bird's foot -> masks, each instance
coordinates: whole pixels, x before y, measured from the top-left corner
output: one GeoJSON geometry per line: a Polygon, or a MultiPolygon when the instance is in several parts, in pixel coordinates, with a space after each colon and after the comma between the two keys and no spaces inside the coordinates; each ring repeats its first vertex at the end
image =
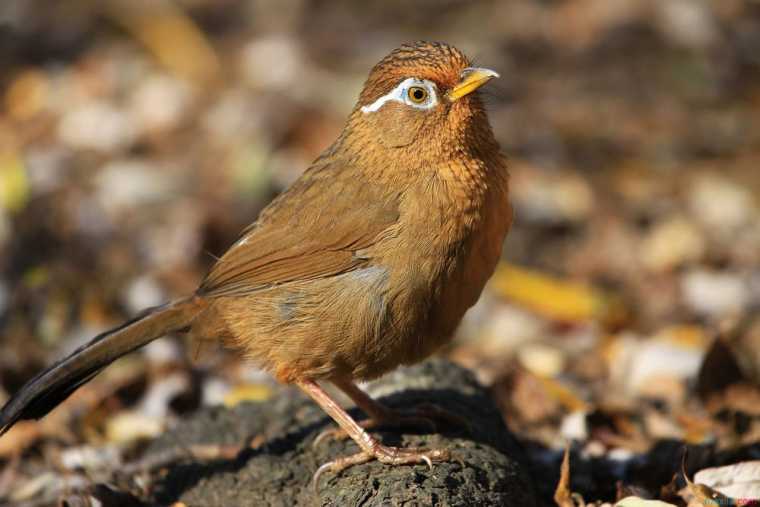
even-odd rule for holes
{"type": "Polygon", "coordinates": [[[353,455],[342,457],[321,465],[315,473],[312,480],[313,487],[317,492],[320,476],[326,472],[338,473],[352,466],[365,463],[376,459],[381,462],[390,465],[399,465],[425,463],[432,470],[434,462],[442,462],[451,460],[451,454],[448,450],[444,449],[405,448],[385,446],[376,442],[370,450],[360,452],[353,455]]]}
{"type": "MultiPolygon", "coordinates": [[[[470,429],[470,425],[467,420],[449,411],[443,409],[433,404],[427,403],[418,406],[409,411],[402,411],[388,408],[383,411],[382,415],[369,418],[357,423],[366,430],[372,430],[380,428],[405,428],[409,427],[420,428],[435,433],[437,429],[437,421],[456,426],[464,426],[470,429]]],[[[315,439],[313,443],[314,448],[327,439],[344,440],[350,437],[346,431],[340,428],[333,428],[321,432],[315,439]]]]}

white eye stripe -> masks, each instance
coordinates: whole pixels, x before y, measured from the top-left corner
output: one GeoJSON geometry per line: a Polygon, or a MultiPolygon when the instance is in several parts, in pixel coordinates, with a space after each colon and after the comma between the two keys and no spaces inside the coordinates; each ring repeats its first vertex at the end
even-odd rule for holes
{"type": "Polygon", "coordinates": [[[437,88],[435,84],[431,81],[414,78],[408,78],[403,81],[387,94],[380,97],[371,104],[362,107],[361,110],[365,114],[378,111],[384,104],[390,101],[398,102],[422,110],[427,110],[437,105],[438,101],[436,92],[437,88]],[[415,103],[410,100],[408,96],[408,89],[413,86],[418,86],[426,89],[428,93],[427,100],[421,103],[415,103]]]}

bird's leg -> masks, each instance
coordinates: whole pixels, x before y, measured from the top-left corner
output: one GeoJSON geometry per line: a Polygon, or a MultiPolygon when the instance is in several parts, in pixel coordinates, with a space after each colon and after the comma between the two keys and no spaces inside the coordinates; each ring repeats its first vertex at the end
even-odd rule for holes
{"type": "Polygon", "coordinates": [[[329,415],[333,418],[349,437],[353,439],[362,451],[353,455],[339,458],[320,466],[313,478],[313,482],[316,489],[320,475],[326,471],[338,472],[353,465],[367,462],[376,459],[383,463],[393,465],[425,463],[432,468],[433,461],[446,461],[450,459],[450,451],[442,449],[403,448],[386,446],[373,437],[360,425],[314,381],[308,380],[300,380],[295,383],[307,394],[329,415]]]}
{"type": "MultiPolygon", "coordinates": [[[[373,429],[381,427],[390,427],[394,428],[407,427],[419,427],[428,429],[432,432],[436,431],[436,421],[441,421],[458,426],[464,426],[469,428],[469,423],[463,418],[440,408],[433,404],[426,404],[416,407],[409,411],[399,411],[391,408],[375,400],[358,387],[355,383],[348,379],[334,379],[333,383],[342,391],[363,411],[370,417],[358,423],[364,429],[373,429]]],[[[349,437],[348,433],[341,428],[325,430],[316,437],[313,445],[316,446],[326,439],[331,438],[341,440],[349,437]]]]}

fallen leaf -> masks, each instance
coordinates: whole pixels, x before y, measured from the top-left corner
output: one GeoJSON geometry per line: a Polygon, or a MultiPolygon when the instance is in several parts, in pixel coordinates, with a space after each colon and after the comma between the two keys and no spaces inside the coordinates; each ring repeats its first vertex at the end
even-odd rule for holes
{"type": "Polygon", "coordinates": [[[637,497],[632,496],[623,499],[616,503],[614,507],[677,507],[676,505],[657,500],[648,500],[637,497]]]}
{"type": "Polygon", "coordinates": [[[585,502],[579,493],[573,493],[570,489],[570,464],[569,457],[570,451],[569,446],[566,446],[560,471],[560,479],[555,492],[554,499],[558,507],[585,507],[585,502]]]}
{"type": "Polygon", "coordinates": [[[4,208],[9,211],[18,211],[25,207],[29,198],[30,190],[26,170],[20,157],[16,153],[0,153],[0,207],[4,208]]]}
{"type": "Polygon", "coordinates": [[[502,296],[544,317],[561,322],[575,323],[599,320],[609,324],[617,323],[623,319],[626,311],[619,299],[614,296],[587,284],[552,277],[537,271],[503,263],[497,269],[490,282],[493,289],[502,296]]]}
{"type": "Polygon", "coordinates": [[[106,435],[109,442],[123,443],[146,438],[151,438],[155,437],[164,431],[164,424],[162,418],[154,417],[137,412],[131,411],[123,411],[108,420],[106,424],[106,435]]]}
{"type": "Polygon", "coordinates": [[[257,402],[266,401],[271,396],[272,392],[270,387],[264,384],[246,384],[233,388],[224,398],[224,405],[228,407],[232,407],[244,401],[253,401],[257,402]]]}
{"type": "Polygon", "coordinates": [[[727,497],[733,498],[737,505],[747,505],[743,502],[751,500],[760,501],[760,460],[753,460],[725,466],[703,469],[694,474],[694,481],[703,485],[708,485],[713,491],[718,490],[727,497]]]}
{"type": "Polygon", "coordinates": [[[712,394],[719,394],[730,385],[742,382],[745,380],[736,358],[731,347],[725,338],[721,337],[714,341],[707,353],[705,355],[699,370],[697,382],[697,392],[704,403],[712,394]]]}
{"type": "Polygon", "coordinates": [[[204,33],[191,17],[187,15],[181,7],[169,2],[112,2],[104,3],[106,15],[122,26],[136,39],[152,52],[156,59],[177,75],[196,81],[212,81],[219,72],[219,61],[217,53],[204,33]]]}
{"type": "Polygon", "coordinates": [[[541,383],[546,391],[566,409],[571,412],[586,412],[591,410],[591,405],[584,400],[565,385],[554,379],[537,376],[537,378],[541,383]]]}
{"type": "MultiPolygon", "coordinates": [[[[728,497],[704,484],[692,482],[685,470],[685,466],[687,451],[684,451],[682,458],[681,466],[682,474],[687,484],[687,490],[700,505],[710,505],[714,504],[723,505],[737,505],[736,501],[728,497]]],[[[689,505],[693,502],[689,501],[689,505]]]]}
{"type": "Polygon", "coordinates": [[[570,489],[570,475],[569,452],[569,446],[566,446],[560,470],[560,477],[554,496],[554,500],[559,507],[575,507],[575,503],[572,499],[572,493],[570,489]]]}

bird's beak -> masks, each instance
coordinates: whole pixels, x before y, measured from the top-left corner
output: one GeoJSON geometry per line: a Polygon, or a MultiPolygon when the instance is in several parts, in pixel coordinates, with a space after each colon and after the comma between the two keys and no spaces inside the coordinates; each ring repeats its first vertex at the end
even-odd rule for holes
{"type": "Polygon", "coordinates": [[[451,89],[447,94],[447,98],[453,102],[473,92],[485,84],[492,79],[500,77],[498,73],[492,70],[486,68],[469,67],[462,70],[460,82],[451,89]]]}

